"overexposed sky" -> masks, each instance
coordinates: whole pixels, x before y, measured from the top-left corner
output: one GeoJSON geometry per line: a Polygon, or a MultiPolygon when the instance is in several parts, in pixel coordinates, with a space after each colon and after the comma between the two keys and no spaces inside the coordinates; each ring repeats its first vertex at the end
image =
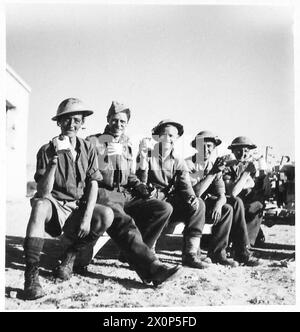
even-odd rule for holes
{"type": "Polygon", "coordinates": [[[106,114],[112,100],[118,100],[128,105],[132,110],[132,118],[127,129],[134,142],[143,137],[150,135],[150,131],[161,119],[170,118],[183,124],[186,131],[182,143],[185,155],[190,153],[189,143],[196,133],[205,129],[214,131],[224,141],[220,149],[223,153],[234,137],[242,135],[249,136],[263,151],[266,145],[273,146],[276,153],[294,156],[294,121],[293,14],[292,8],[283,6],[261,6],[149,5],[44,4],[8,4],[6,8],[7,62],[31,87],[29,123],[28,162],[35,163],[35,156],[39,147],[60,132],[51,117],[55,115],[58,104],[67,97],[79,97],[96,112],[87,121],[83,136],[102,131],[106,123],[106,114]]]}

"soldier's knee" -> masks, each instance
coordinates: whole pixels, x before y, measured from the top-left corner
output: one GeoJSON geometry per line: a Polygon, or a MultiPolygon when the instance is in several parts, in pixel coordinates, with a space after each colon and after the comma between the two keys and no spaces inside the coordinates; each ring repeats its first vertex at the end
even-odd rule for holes
{"type": "Polygon", "coordinates": [[[173,208],[171,204],[167,202],[161,201],[160,204],[161,210],[166,214],[171,215],[173,212],[173,208]]]}
{"type": "Polygon", "coordinates": [[[32,209],[36,212],[43,212],[47,213],[50,209],[51,208],[51,204],[49,200],[48,199],[40,198],[36,198],[31,201],[32,207],[32,209]]]}
{"type": "Polygon", "coordinates": [[[104,208],[102,212],[102,217],[101,215],[102,223],[103,225],[106,229],[110,227],[112,223],[114,218],[114,214],[112,209],[108,207],[104,207],[104,208]]]}
{"type": "Polygon", "coordinates": [[[206,207],[205,202],[200,198],[198,198],[199,204],[199,210],[204,210],[205,212],[206,207]]]}
{"type": "Polygon", "coordinates": [[[233,215],[233,207],[228,204],[225,204],[223,207],[223,213],[227,215],[233,215]]]}
{"type": "Polygon", "coordinates": [[[244,208],[244,204],[242,199],[239,197],[231,197],[230,199],[236,206],[244,208]]]}
{"type": "Polygon", "coordinates": [[[93,216],[94,221],[95,225],[96,228],[100,228],[105,230],[110,227],[113,221],[114,217],[114,215],[112,209],[108,207],[104,206],[96,205],[94,209],[93,216]]]}

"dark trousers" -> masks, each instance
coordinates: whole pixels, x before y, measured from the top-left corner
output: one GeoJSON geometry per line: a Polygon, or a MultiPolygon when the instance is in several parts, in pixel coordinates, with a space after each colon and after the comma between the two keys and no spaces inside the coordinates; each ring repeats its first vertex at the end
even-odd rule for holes
{"type": "MultiPolygon", "coordinates": [[[[220,220],[214,225],[213,225],[211,238],[209,243],[208,254],[209,257],[217,259],[221,258],[226,259],[226,249],[229,243],[229,238],[232,226],[233,212],[233,208],[229,204],[225,204],[222,208],[222,212],[220,220]]],[[[216,199],[210,198],[205,199],[206,211],[206,223],[212,223],[211,219],[212,211],[216,203],[216,199]]]]}
{"type": "Polygon", "coordinates": [[[195,211],[191,210],[190,207],[185,204],[178,196],[168,202],[173,206],[173,212],[171,217],[171,221],[184,220],[185,226],[183,233],[184,237],[201,237],[205,222],[205,205],[202,199],[199,197],[199,208],[195,211]]]}
{"type": "Polygon", "coordinates": [[[144,243],[151,249],[161,234],[165,226],[166,226],[173,211],[171,204],[157,199],[133,199],[125,203],[124,211],[128,214],[134,219],[135,223],[139,230],[142,236],[144,243]]]}
{"type": "Polygon", "coordinates": [[[248,202],[246,201],[244,205],[245,205],[245,216],[246,220],[249,239],[251,245],[254,245],[258,234],[259,232],[263,217],[263,204],[259,201],[248,202]]]}
{"type": "Polygon", "coordinates": [[[98,191],[98,197],[97,202],[112,208],[114,215],[114,219],[112,225],[107,230],[107,232],[112,239],[123,253],[126,257],[129,263],[142,278],[148,278],[150,275],[150,266],[157,258],[143,241],[142,236],[135,223],[132,217],[124,211],[124,207],[130,196],[128,196],[115,190],[111,191],[101,188],[98,191]]]}
{"type": "Polygon", "coordinates": [[[243,200],[239,197],[230,197],[226,199],[233,208],[233,224],[232,231],[230,237],[233,244],[233,248],[237,256],[246,256],[250,254],[249,250],[250,244],[254,244],[256,238],[260,228],[260,222],[257,222],[258,215],[256,213],[258,207],[262,207],[261,203],[258,205],[254,204],[250,207],[250,211],[254,208],[255,214],[254,218],[249,216],[249,206],[245,207],[243,200]]]}
{"type": "Polygon", "coordinates": [[[243,190],[238,196],[242,201],[244,205],[245,213],[245,219],[246,221],[249,240],[251,245],[254,245],[261,226],[263,215],[263,210],[264,206],[260,200],[262,199],[253,191],[243,190]]]}

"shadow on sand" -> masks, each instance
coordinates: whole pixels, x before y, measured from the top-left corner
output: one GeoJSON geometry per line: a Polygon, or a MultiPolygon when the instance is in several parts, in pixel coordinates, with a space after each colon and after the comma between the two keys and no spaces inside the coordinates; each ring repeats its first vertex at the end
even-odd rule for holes
{"type": "Polygon", "coordinates": [[[266,243],[268,242],[264,243],[263,247],[259,248],[255,247],[251,249],[254,253],[255,256],[262,259],[266,259],[270,260],[279,261],[293,259],[295,258],[295,245],[278,244],[274,243],[266,243]]]}
{"type": "MultiPolygon", "coordinates": [[[[60,240],[52,238],[54,239],[45,239],[44,247],[41,255],[40,266],[40,276],[52,281],[56,284],[56,280],[53,278],[52,271],[57,264],[58,260],[63,251],[63,246],[60,240]]],[[[25,270],[25,264],[23,250],[23,246],[24,238],[13,236],[6,236],[6,246],[5,265],[6,269],[11,269],[23,271],[25,270]]],[[[125,264],[120,264],[123,266],[117,266],[117,263],[113,262],[110,264],[105,262],[105,260],[112,259],[118,259],[119,251],[112,241],[108,241],[101,249],[96,256],[96,265],[102,266],[107,265],[105,266],[124,268],[129,268],[129,266],[125,264]],[[99,257],[101,261],[99,262],[99,257]]],[[[91,272],[87,272],[86,277],[96,279],[100,281],[108,280],[120,283],[127,289],[135,288],[140,289],[148,288],[149,286],[134,280],[126,278],[120,278],[91,272]]],[[[15,293],[16,298],[23,299],[23,289],[11,287],[5,287],[5,296],[10,298],[12,293],[15,293]]]]}
{"type": "MultiPolygon", "coordinates": [[[[52,238],[46,239],[41,257],[40,268],[40,275],[47,279],[53,280],[52,270],[57,264],[59,258],[63,251],[61,240],[52,238]]],[[[174,264],[181,260],[182,236],[166,235],[161,237],[157,243],[156,252],[163,255],[161,259],[164,263],[174,264]]],[[[263,248],[251,248],[255,256],[262,259],[267,259],[277,261],[295,259],[295,246],[291,245],[271,243],[264,243],[263,248]]],[[[6,236],[6,269],[11,269],[25,271],[25,266],[23,254],[23,244],[24,238],[13,236],[6,236]]],[[[95,257],[94,264],[98,266],[104,266],[129,269],[130,267],[126,264],[122,264],[118,261],[119,251],[117,247],[111,239],[102,247],[95,257]]],[[[127,289],[134,288],[145,288],[150,287],[137,281],[128,278],[124,279],[91,272],[87,272],[86,277],[102,280],[111,280],[120,283],[127,289]]],[[[10,296],[11,292],[16,292],[16,298],[22,298],[22,290],[17,288],[10,287],[6,287],[6,297],[10,296]]],[[[207,239],[204,238],[202,249],[207,249],[206,243],[207,239]]]]}

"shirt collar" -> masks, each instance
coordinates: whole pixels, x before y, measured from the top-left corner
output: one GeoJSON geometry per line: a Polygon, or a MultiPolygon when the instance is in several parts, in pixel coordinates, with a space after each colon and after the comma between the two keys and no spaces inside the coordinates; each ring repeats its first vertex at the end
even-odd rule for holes
{"type": "Polygon", "coordinates": [[[83,148],[84,143],[83,139],[82,139],[77,136],[76,139],[76,144],[75,149],[77,152],[81,152],[83,148]]]}
{"type": "MultiPolygon", "coordinates": [[[[175,153],[174,149],[173,147],[169,154],[165,159],[171,158],[169,159],[175,159],[176,157],[176,151],[175,153]]],[[[158,154],[160,158],[162,157],[160,152],[159,149],[159,144],[161,143],[156,143],[154,146],[153,150],[156,151],[158,151],[158,154]]]]}
{"type": "MultiPolygon", "coordinates": [[[[122,144],[130,142],[129,141],[129,137],[127,135],[123,134],[122,134],[119,139],[118,142],[118,143],[122,143],[122,144]]],[[[103,133],[105,135],[111,136],[113,139],[113,135],[110,132],[109,127],[107,124],[106,126],[103,133]]]]}
{"type": "MultiPolygon", "coordinates": [[[[199,166],[200,164],[203,169],[211,169],[213,165],[213,161],[210,159],[207,160],[202,163],[203,162],[198,162],[197,165],[198,164],[199,166]]],[[[191,158],[194,164],[196,164],[196,161],[197,163],[197,158],[198,154],[194,154],[191,158]]]]}

